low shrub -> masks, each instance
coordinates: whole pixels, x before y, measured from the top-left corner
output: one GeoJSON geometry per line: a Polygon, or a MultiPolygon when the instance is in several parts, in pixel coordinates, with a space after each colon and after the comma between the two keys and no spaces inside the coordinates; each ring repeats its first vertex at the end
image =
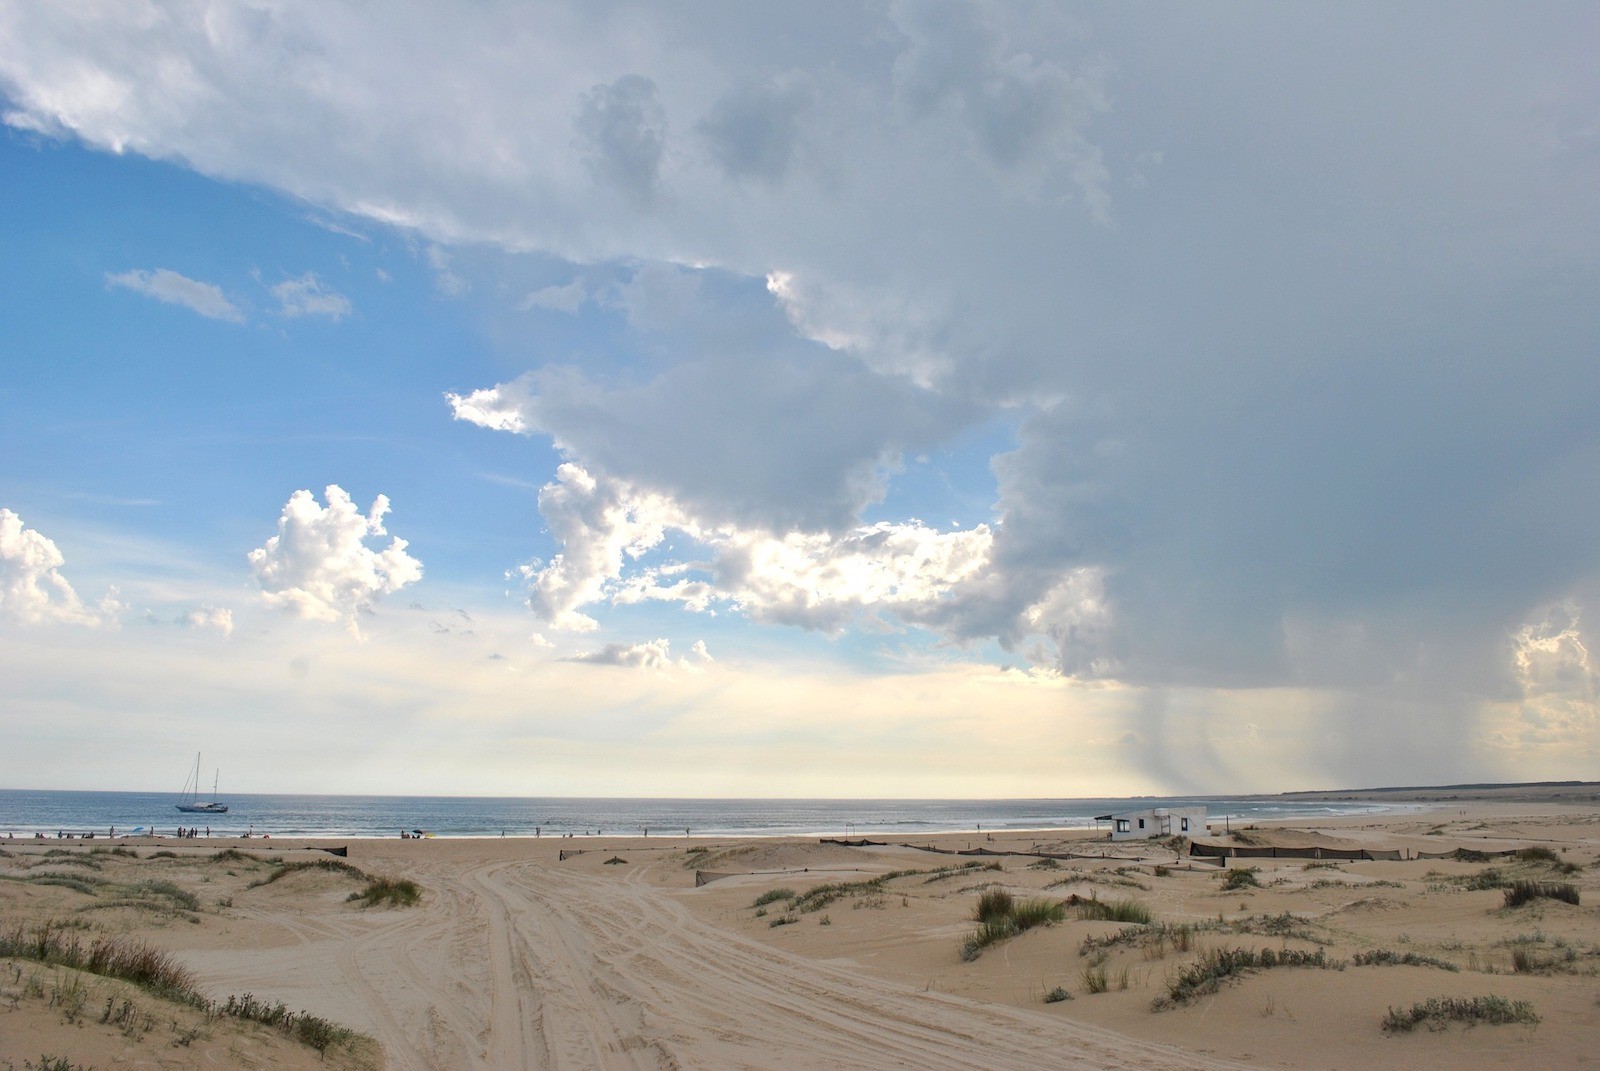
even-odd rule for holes
{"type": "Polygon", "coordinates": [[[1260,883],[1257,878],[1258,868],[1251,867],[1229,869],[1225,873],[1222,887],[1225,892],[1247,887],[1260,888],[1260,883]]]}
{"type": "Polygon", "coordinates": [[[1073,999],[1071,993],[1059,985],[1044,995],[1043,1000],[1044,1004],[1061,1002],[1073,999]]]}
{"type": "Polygon", "coordinates": [[[1428,1024],[1430,1028],[1441,1027],[1451,1022],[1502,1024],[1516,1023],[1535,1025],[1541,1020],[1527,1001],[1512,1001],[1492,995],[1471,998],[1431,998],[1403,1010],[1390,1008],[1382,1021],[1382,1028],[1385,1032],[1410,1031],[1419,1025],[1428,1024]]]}
{"type": "Polygon", "coordinates": [[[1096,896],[1085,899],[1079,899],[1072,905],[1078,918],[1086,920],[1099,920],[1146,925],[1150,924],[1154,917],[1148,906],[1134,899],[1111,901],[1101,901],[1096,896]]]}
{"type": "Polygon", "coordinates": [[[794,890],[787,888],[775,888],[760,894],[751,906],[758,908],[780,900],[794,900],[797,896],[794,890]]]}
{"type": "Polygon", "coordinates": [[[1003,890],[990,889],[983,893],[974,912],[974,917],[979,923],[978,927],[961,945],[960,954],[963,961],[971,961],[977,958],[985,948],[1035,927],[1052,924],[1064,920],[1066,906],[1063,902],[1040,898],[1019,901],[1003,890]]]}
{"type": "Polygon", "coordinates": [[[415,881],[403,878],[373,877],[361,891],[353,893],[347,898],[348,902],[361,902],[363,907],[370,907],[388,904],[399,907],[413,906],[421,899],[421,888],[415,881]]]}
{"type": "Polygon", "coordinates": [[[1579,891],[1575,885],[1567,883],[1519,880],[1512,883],[1504,892],[1504,907],[1514,908],[1541,898],[1551,899],[1579,906],[1579,891]]]}
{"type": "Polygon", "coordinates": [[[1327,959],[1324,950],[1320,948],[1310,952],[1290,949],[1273,950],[1227,949],[1211,948],[1203,951],[1198,960],[1179,969],[1167,981],[1167,995],[1153,1002],[1152,1009],[1161,1010],[1189,1002],[1201,996],[1217,992],[1223,981],[1259,970],[1289,967],[1302,968],[1342,969],[1342,964],[1327,959]]]}
{"type": "Polygon", "coordinates": [[[275,867],[266,877],[251,883],[247,888],[254,888],[269,885],[293,874],[316,870],[328,871],[347,875],[358,880],[367,879],[368,875],[357,867],[341,860],[329,858],[281,864],[275,867]]]}
{"type": "Polygon", "coordinates": [[[1432,967],[1457,973],[1460,969],[1457,965],[1444,960],[1426,956],[1413,952],[1398,953],[1388,949],[1379,949],[1355,954],[1352,958],[1352,964],[1358,966],[1389,966],[1398,965],[1432,967]]]}

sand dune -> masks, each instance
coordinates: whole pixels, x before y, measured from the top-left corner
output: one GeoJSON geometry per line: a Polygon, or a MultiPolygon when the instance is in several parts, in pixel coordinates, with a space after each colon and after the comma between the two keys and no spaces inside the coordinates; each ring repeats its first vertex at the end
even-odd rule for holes
{"type": "MultiPolygon", "coordinates": [[[[16,842],[0,862],[0,904],[8,923],[68,918],[137,935],[174,952],[213,996],[250,992],[370,1033],[395,1071],[489,1068],[1102,1068],[1582,1066],[1600,1023],[1600,918],[1594,906],[1600,815],[1579,806],[1468,805],[1437,814],[1338,822],[1313,830],[1252,830],[1249,839],[1282,843],[1440,845],[1452,832],[1465,841],[1555,844],[1584,901],[1504,909],[1500,890],[1468,887],[1485,865],[1447,861],[1309,864],[1302,860],[1252,860],[1260,885],[1225,890],[1216,866],[1180,867],[1171,848],[1117,846],[1119,858],[1046,864],[1023,856],[979,861],[899,847],[850,848],[800,841],[571,840],[373,841],[351,843],[348,863],[370,874],[405,875],[426,890],[418,907],[361,909],[346,901],[362,880],[344,870],[304,869],[262,885],[283,859],[306,860],[292,845],[249,846],[258,859],[214,860],[217,844],[164,845],[175,857],[88,855],[90,848],[16,842]],[[1002,888],[1018,896],[1136,898],[1170,927],[1193,928],[1192,948],[1160,948],[1117,923],[1074,919],[1005,940],[968,963],[958,954],[979,892],[1002,888]],[[1344,969],[1261,970],[1189,1005],[1156,1013],[1150,1003],[1203,947],[1321,950],[1344,969]],[[1378,1025],[1384,1012],[1432,997],[1479,995],[1529,1001],[1543,1020],[1536,1026],[1484,1025],[1387,1036],[1378,1025]],[[156,874],[201,896],[197,911],[102,906],[113,883],[150,882],[156,874]],[[830,882],[850,886],[820,910],[754,902],[766,890],[802,892],[830,882]],[[1345,965],[1357,951],[1405,950],[1459,968],[1345,965]],[[88,892],[23,879],[59,871],[101,881],[88,892]],[[45,851],[74,851],[100,866],[71,865],[45,851]],[[1109,992],[1093,993],[1086,979],[1104,970],[1109,992]],[[1058,986],[1073,999],[1046,1004],[1042,995],[1058,986]],[[728,875],[696,887],[696,872],[728,875]]],[[[215,1022],[206,1048],[175,1046],[157,1030],[134,1042],[101,1023],[64,1024],[48,1000],[19,993],[0,1003],[0,1058],[18,1062],[50,1053],[104,1066],[145,1052],[163,1067],[216,1066],[219,1051],[267,1059],[215,1022]]],[[[996,850],[1026,850],[1041,839],[1033,833],[981,841],[996,850]]],[[[357,1067],[372,1056],[349,1052],[334,1058],[357,1067]]],[[[8,969],[20,982],[32,967],[17,961],[8,969]]],[[[251,1044],[282,1046],[258,1031],[251,1044]]]]}

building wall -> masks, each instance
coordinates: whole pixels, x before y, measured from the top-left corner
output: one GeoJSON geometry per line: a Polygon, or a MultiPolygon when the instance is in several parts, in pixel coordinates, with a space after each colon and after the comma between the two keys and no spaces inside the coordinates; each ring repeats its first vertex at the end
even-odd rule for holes
{"type": "Polygon", "coordinates": [[[1148,808],[1111,815],[1112,841],[1148,839],[1169,836],[1194,836],[1206,834],[1206,808],[1148,808]]]}

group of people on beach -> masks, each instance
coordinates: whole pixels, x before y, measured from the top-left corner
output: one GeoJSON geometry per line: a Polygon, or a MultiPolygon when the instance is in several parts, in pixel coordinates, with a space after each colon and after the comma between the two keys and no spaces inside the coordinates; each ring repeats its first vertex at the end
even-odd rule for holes
{"type": "MultiPolygon", "coordinates": [[[[177,832],[177,838],[182,839],[196,838],[202,834],[195,828],[190,828],[178,827],[177,832]]],[[[208,825],[204,830],[204,835],[208,837],[212,834],[208,825]]]]}

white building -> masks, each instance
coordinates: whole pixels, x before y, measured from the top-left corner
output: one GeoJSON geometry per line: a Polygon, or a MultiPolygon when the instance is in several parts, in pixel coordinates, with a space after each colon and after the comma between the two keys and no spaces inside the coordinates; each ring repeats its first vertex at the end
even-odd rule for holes
{"type": "Polygon", "coordinates": [[[1111,840],[1116,841],[1147,839],[1171,836],[1188,836],[1205,835],[1207,831],[1207,808],[1203,807],[1155,807],[1095,817],[1097,828],[1100,822],[1111,822],[1111,840]]]}

